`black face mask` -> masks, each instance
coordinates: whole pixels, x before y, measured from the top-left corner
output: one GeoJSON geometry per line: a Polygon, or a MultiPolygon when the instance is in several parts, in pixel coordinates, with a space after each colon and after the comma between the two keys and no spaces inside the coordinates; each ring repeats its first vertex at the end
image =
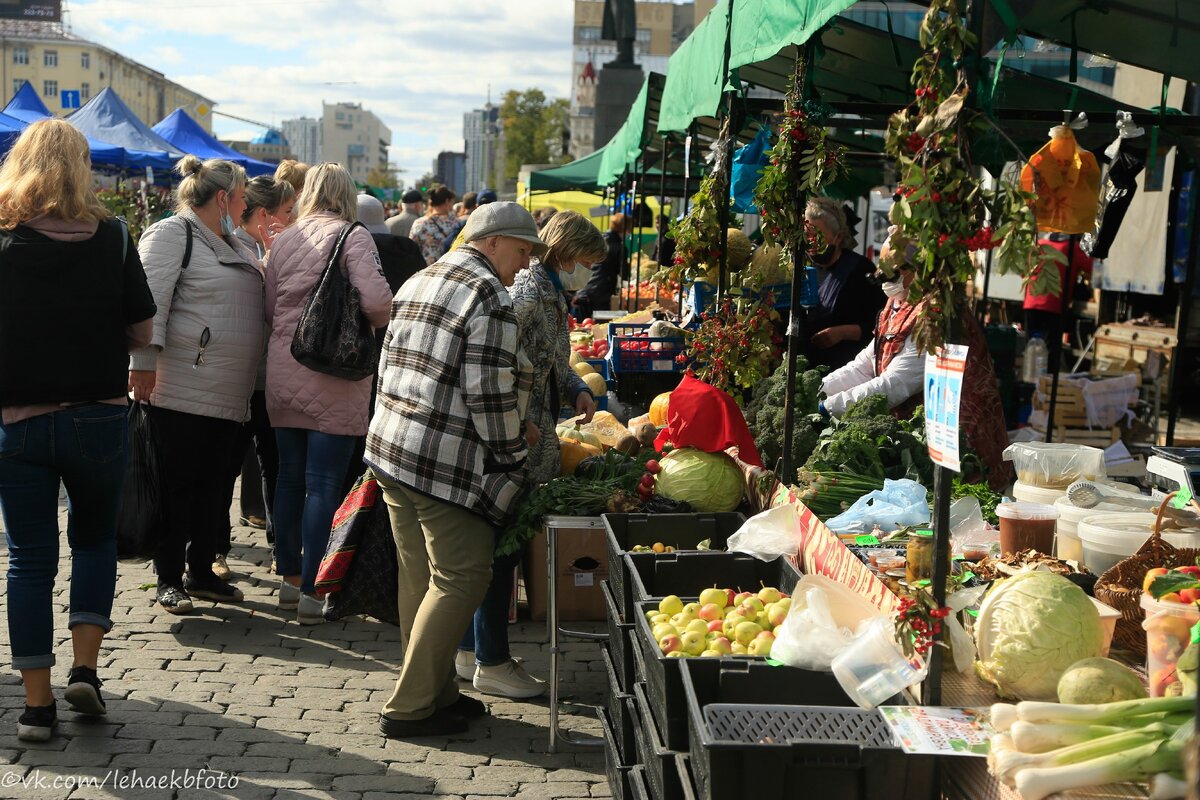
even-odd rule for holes
{"type": "Polygon", "coordinates": [[[827,245],[822,251],[815,253],[810,253],[810,258],[815,265],[823,267],[829,267],[835,262],[836,246],[832,245],[827,245]]]}

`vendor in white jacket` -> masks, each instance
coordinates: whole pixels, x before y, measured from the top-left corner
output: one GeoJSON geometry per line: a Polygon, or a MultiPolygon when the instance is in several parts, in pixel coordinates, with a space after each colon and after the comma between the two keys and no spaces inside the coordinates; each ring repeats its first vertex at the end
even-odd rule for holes
{"type": "Polygon", "coordinates": [[[907,302],[908,288],[915,276],[906,260],[895,259],[890,240],[880,250],[880,261],[899,260],[895,277],[881,285],[888,300],[879,315],[873,339],[851,362],[828,375],[821,385],[826,397],[822,405],[826,411],[835,416],[842,414],[850,403],[875,394],[885,394],[892,409],[904,404],[921,391],[924,372],[924,359],[911,335],[917,320],[918,306],[907,302]]]}

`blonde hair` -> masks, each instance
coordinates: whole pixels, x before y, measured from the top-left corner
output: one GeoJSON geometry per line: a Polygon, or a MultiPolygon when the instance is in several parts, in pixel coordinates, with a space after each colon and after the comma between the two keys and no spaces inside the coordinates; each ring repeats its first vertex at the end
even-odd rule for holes
{"type": "Polygon", "coordinates": [[[298,220],[317,213],[327,212],[332,213],[349,223],[357,222],[357,187],[349,172],[340,163],[326,162],[311,168],[305,181],[305,187],[298,200],[296,218],[298,220]]]}
{"type": "Polygon", "coordinates": [[[541,259],[542,263],[554,267],[569,267],[579,260],[585,261],[589,267],[594,263],[603,259],[607,249],[603,235],[589,219],[576,212],[568,210],[554,213],[538,235],[547,244],[547,250],[541,259]]]}
{"type": "Polygon", "coordinates": [[[270,213],[275,211],[288,201],[295,197],[295,192],[290,183],[276,179],[270,176],[262,175],[251,180],[247,183],[245,196],[246,206],[242,216],[241,222],[248,222],[255,211],[261,208],[270,213]]]}
{"type": "Polygon", "coordinates": [[[0,167],[0,229],[11,230],[21,223],[46,214],[57,219],[98,222],[112,216],[93,192],[89,144],[84,135],[68,122],[60,119],[46,119],[32,124],[20,135],[0,167]]]}
{"type": "Polygon", "coordinates": [[[176,170],[183,178],[176,191],[176,205],[178,210],[201,208],[211,201],[220,190],[232,194],[246,185],[247,180],[244,168],[230,161],[219,159],[202,160],[193,155],[186,155],[177,163],[176,170]]]}
{"type": "Polygon", "coordinates": [[[310,168],[308,164],[291,159],[286,159],[279,163],[274,174],[275,181],[285,181],[291,185],[296,196],[300,195],[304,187],[307,173],[310,168]]]}

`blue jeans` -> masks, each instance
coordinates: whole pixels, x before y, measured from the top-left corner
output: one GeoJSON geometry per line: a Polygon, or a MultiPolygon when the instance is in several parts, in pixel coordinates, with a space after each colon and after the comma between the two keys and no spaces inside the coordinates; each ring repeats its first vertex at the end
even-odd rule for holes
{"type": "Polygon", "coordinates": [[[505,663],[511,659],[508,636],[508,614],[513,586],[513,569],[522,559],[523,551],[519,550],[515,553],[495,558],[492,565],[492,577],[487,592],[459,646],[461,651],[474,651],[477,663],[483,666],[496,666],[505,663]]]}
{"type": "Polygon", "coordinates": [[[279,455],[279,467],[274,506],[275,550],[278,575],[301,575],[301,591],[314,594],[316,574],[327,547],[333,516],[343,500],[343,483],[357,437],[293,428],[276,428],[275,432],[279,455]]]}
{"type": "Polygon", "coordinates": [[[89,623],[110,630],[117,569],[116,526],[127,461],[127,409],[115,405],[88,404],[41,415],[9,425],[0,423],[0,501],[10,558],[7,576],[7,615],[14,670],[49,668],[55,664],[53,649],[53,589],[59,563],[59,485],[64,484],[68,499],[67,538],[72,554],[68,627],[89,623]]]}

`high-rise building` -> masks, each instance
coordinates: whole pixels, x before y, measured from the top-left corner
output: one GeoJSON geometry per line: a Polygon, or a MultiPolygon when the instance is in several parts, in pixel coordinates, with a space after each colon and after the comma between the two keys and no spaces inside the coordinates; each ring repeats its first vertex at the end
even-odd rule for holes
{"type": "Polygon", "coordinates": [[[466,192],[466,153],[458,152],[441,151],[433,162],[433,171],[434,179],[449,188],[459,197],[466,192]]]}
{"type": "MultiPolygon", "coordinates": [[[[616,42],[601,40],[605,0],[575,0],[573,63],[572,69],[573,89],[569,119],[570,137],[569,154],[576,159],[589,154],[605,142],[594,142],[597,76],[604,64],[617,56],[616,42]]],[[[715,0],[696,0],[679,4],[673,0],[638,0],[636,7],[637,26],[634,47],[634,58],[644,71],[666,74],[669,57],[715,4],[715,0]]]]}
{"type": "Polygon", "coordinates": [[[163,74],[106,47],[70,34],[61,24],[4,19],[0,24],[0,63],[3,67],[0,89],[7,101],[28,80],[51,112],[59,116],[66,116],[88,101],[106,87],[111,87],[143,123],[153,126],[177,108],[182,108],[207,131],[211,132],[213,101],[166,78],[163,74]]]}
{"type": "Polygon", "coordinates": [[[391,131],[375,114],[356,103],[323,103],[321,161],[335,161],[345,166],[356,181],[366,184],[369,173],[374,169],[387,169],[388,155],[387,150],[391,143],[391,131]]]}
{"type": "Polygon", "coordinates": [[[290,147],[291,152],[297,160],[311,165],[322,161],[322,128],[321,121],[307,117],[302,117],[296,119],[286,120],[281,123],[281,130],[290,147]]]}
{"type": "Polygon", "coordinates": [[[496,174],[501,162],[497,157],[499,146],[499,108],[488,102],[483,108],[475,109],[464,114],[465,183],[464,191],[478,191],[484,188],[496,188],[496,174]]]}

